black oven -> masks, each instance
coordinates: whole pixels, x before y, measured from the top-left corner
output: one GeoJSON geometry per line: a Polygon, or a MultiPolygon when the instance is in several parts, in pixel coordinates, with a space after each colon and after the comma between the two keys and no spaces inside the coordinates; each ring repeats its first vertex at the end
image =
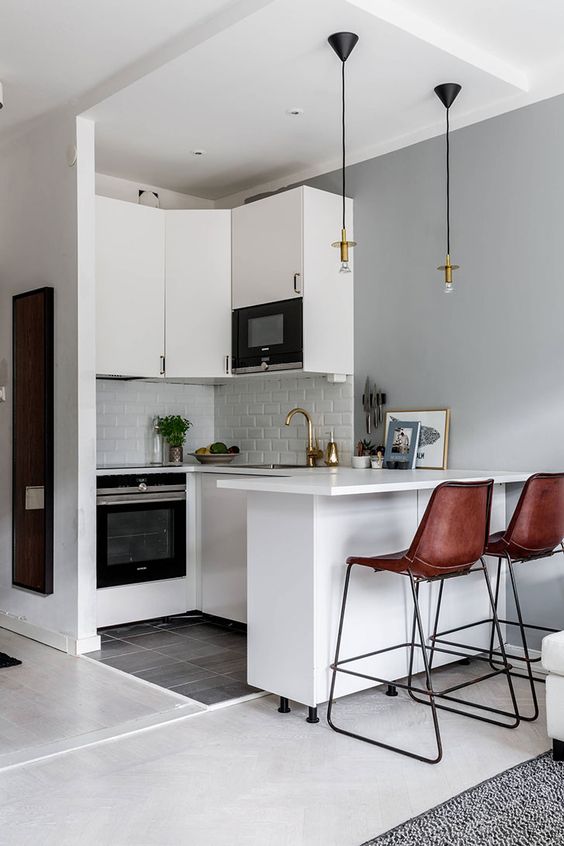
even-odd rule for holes
{"type": "Polygon", "coordinates": [[[233,373],[248,373],[272,370],[299,369],[303,367],[303,298],[294,299],[236,309],[233,313],[233,352],[232,369],[233,373]]]}
{"type": "Polygon", "coordinates": [[[184,476],[170,473],[158,473],[145,476],[118,475],[97,477],[97,587],[101,588],[141,582],[182,577],[186,575],[186,485],[184,476]]]}

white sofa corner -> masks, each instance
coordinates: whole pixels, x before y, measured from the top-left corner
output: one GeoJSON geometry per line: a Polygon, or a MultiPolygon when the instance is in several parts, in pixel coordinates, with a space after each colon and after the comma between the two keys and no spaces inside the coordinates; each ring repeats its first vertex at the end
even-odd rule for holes
{"type": "Polygon", "coordinates": [[[548,735],[553,741],[553,760],[564,761],[564,631],[549,634],[542,640],[542,663],[548,674],[546,681],[546,695],[547,727],[548,735]]]}

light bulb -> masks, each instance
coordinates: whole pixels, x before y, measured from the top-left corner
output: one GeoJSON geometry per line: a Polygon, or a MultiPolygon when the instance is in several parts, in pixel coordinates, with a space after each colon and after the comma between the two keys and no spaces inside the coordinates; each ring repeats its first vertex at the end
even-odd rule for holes
{"type": "Polygon", "coordinates": [[[451,293],[455,290],[454,289],[452,282],[447,282],[446,284],[445,282],[444,292],[447,294],[451,293]]]}
{"type": "Polygon", "coordinates": [[[350,273],[351,271],[350,267],[348,262],[342,262],[339,271],[341,273],[350,273]]]}

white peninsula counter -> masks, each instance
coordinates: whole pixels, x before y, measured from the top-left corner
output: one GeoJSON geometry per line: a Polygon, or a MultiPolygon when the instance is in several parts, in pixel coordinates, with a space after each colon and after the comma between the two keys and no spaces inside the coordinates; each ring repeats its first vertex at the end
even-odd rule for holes
{"type": "MultiPolygon", "coordinates": [[[[248,683],[311,708],[327,701],[347,556],[384,554],[408,548],[434,487],[446,480],[495,479],[491,532],[506,527],[505,485],[524,482],[529,473],[469,471],[317,469],[297,471],[287,470],[285,475],[238,477],[217,481],[220,488],[247,492],[248,683]]],[[[409,639],[412,613],[407,581],[393,574],[358,567],[353,574],[341,657],[362,654],[409,639]]],[[[483,578],[471,575],[447,583],[440,627],[446,628],[490,616],[483,578]]],[[[369,658],[361,671],[395,679],[407,674],[406,649],[378,657],[378,666],[369,658]]],[[[335,696],[341,696],[371,686],[371,681],[340,675],[335,696]]],[[[430,623],[436,584],[423,585],[421,594],[425,625],[430,623]]],[[[488,633],[475,628],[472,643],[486,646],[488,633]]]]}

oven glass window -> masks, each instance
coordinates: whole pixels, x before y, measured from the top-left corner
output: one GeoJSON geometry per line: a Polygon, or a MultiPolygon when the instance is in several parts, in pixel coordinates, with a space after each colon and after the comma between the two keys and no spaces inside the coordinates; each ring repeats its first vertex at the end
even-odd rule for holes
{"type": "Polygon", "coordinates": [[[270,347],[284,342],[284,313],[280,313],[248,319],[248,346],[252,348],[261,347],[270,347]]]}
{"type": "Polygon", "coordinates": [[[110,512],[107,517],[107,565],[112,566],[140,562],[173,559],[175,554],[174,545],[174,510],[169,508],[147,510],[137,509],[130,511],[110,512]]]}

